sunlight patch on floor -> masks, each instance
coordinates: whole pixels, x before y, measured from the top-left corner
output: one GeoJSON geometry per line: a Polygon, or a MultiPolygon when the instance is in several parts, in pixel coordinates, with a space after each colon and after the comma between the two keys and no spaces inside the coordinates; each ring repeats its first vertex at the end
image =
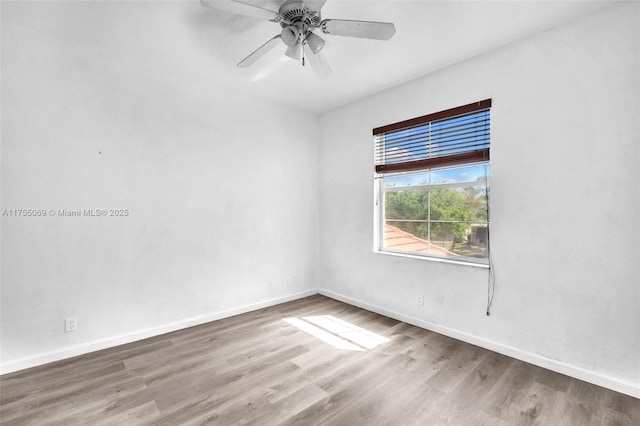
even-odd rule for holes
{"type": "Polygon", "coordinates": [[[284,321],[333,346],[338,349],[357,351],[362,351],[374,348],[381,344],[389,341],[389,339],[343,320],[337,318],[332,315],[323,315],[319,316],[311,316],[299,318],[285,318],[284,321]]]}

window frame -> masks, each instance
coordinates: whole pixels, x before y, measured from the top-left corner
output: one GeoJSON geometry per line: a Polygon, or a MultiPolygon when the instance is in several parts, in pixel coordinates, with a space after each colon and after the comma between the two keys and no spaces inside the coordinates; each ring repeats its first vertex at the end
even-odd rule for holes
{"type": "MultiPolygon", "coordinates": [[[[377,162],[374,169],[374,253],[432,261],[466,265],[482,268],[489,268],[490,262],[490,245],[489,241],[490,229],[490,170],[491,164],[489,154],[490,147],[485,149],[444,156],[425,159],[397,164],[381,165],[377,162]],[[486,193],[486,201],[487,214],[486,221],[487,231],[487,258],[479,258],[460,256],[459,260],[455,256],[440,255],[431,253],[425,254],[397,249],[385,248],[385,228],[389,220],[386,218],[385,193],[390,192],[397,192],[405,190],[423,190],[430,191],[438,189],[476,187],[484,186],[486,193]],[[430,183],[412,186],[408,185],[397,189],[389,190],[384,185],[385,178],[422,173],[432,173],[440,171],[452,170],[472,166],[486,166],[482,185],[477,185],[473,182],[430,183]]],[[[462,114],[485,110],[490,111],[491,99],[474,103],[373,129],[374,139],[380,135],[395,131],[431,124],[433,121],[450,119],[462,114]]],[[[428,205],[428,219],[423,222],[428,224],[428,229],[433,222],[431,218],[431,206],[428,205]]],[[[427,241],[432,241],[429,230],[427,232],[427,241]]],[[[374,149],[379,149],[377,140],[374,149]]],[[[455,223],[462,223],[467,222],[462,220],[455,223]]]]}

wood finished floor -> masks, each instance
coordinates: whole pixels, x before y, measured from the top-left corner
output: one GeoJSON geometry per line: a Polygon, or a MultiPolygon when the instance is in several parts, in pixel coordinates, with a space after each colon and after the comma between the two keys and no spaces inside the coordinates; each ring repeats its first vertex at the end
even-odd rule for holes
{"type": "MultiPolygon", "coordinates": [[[[640,425],[640,400],[571,378],[465,343],[317,295],[295,301],[129,344],[6,375],[0,377],[0,424],[5,425],[151,425],[242,424],[265,425],[546,425],[640,425]],[[352,330],[342,335],[363,350],[357,351],[336,348],[282,319],[327,316],[332,321],[345,321],[390,340],[372,349],[365,349],[373,335],[352,330]]],[[[331,332],[323,336],[345,343],[331,332]]],[[[312,324],[312,319],[303,320],[303,325],[312,324]]]]}

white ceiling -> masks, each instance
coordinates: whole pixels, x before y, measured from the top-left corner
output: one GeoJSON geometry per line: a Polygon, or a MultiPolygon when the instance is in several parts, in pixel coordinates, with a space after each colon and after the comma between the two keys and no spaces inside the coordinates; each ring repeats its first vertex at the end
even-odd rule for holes
{"type": "MultiPolygon", "coordinates": [[[[394,22],[397,34],[389,42],[325,35],[326,45],[323,51],[333,70],[333,75],[325,80],[318,80],[309,67],[284,56],[285,45],[275,49],[250,68],[240,69],[234,65],[280,31],[280,25],[202,7],[198,0],[168,1],[54,1],[40,2],[2,2],[2,22],[42,33],[59,41],[76,44],[99,54],[153,69],[171,76],[190,90],[214,95],[220,91],[253,97],[320,114],[336,107],[394,86],[538,32],[549,29],[605,6],[611,2],[587,1],[384,1],[328,0],[322,11],[323,18],[356,19],[394,22]]],[[[276,0],[264,0],[274,9],[281,3],[276,0]]],[[[245,0],[257,4],[262,2],[245,0]]]]}

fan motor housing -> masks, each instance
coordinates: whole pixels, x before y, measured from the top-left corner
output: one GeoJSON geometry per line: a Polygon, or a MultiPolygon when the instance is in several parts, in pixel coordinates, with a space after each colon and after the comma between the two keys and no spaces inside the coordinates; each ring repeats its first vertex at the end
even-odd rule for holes
{"type": "Polygon", "coordinates": [[[320,11],[316,11],[310,10],[301,0],[288,0],[283,3],[279,10],[279,13],[282,18],[280,22],[281,26],[284,28],[296,23],[301,22],[312,28],[319,27],[321,20],[320,11]]]}

